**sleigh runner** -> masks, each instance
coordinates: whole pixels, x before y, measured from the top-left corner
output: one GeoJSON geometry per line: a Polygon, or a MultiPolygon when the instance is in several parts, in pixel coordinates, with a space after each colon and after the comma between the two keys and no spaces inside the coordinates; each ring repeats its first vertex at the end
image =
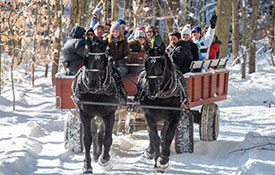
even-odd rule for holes
{"type": "MultiPolygon", "coordinates": [[[[224,69],[212,71],[195,73],[191,72],[184,75],[188,86],[188,94],[190,101],[189,108],[191,109],[184,112],[176,132],[175,141],[175,148],[177,153],[188,152],[193,152],[193,123],[198,123],[199,127],[200,139],[206,141],[216,140],[219,132],[219,112],[218,105],[214,103],[222,100],[226,100],[228,87],[229,71],[224,69]],[[202,106],[200,110],[195,110],[191,108],[202,106]]],[[[128,65],[129,71],[124,80],[124,85],[128,95],[128,102],[124,104],[97,103],[89,102],[92,105],[118,106],[120,110],[117,111],[116,123],[114,129],[115,132],[123,131],[123,132],[139,130],[145,130],[146,126],[143,115],[140,108],[163,109],[170,110],[185,110],[181,108],[174,108],[174,109],[163,106],[140,105],[135,103],[133,99],[137,89],[136,82],[137,84],[138,75],[142,70],[144,65],[143,54],[137,53],[131,53],[128,65]]],[[[72,95],[71,84],[73,80],[74,76],[66,76],[63,74],[56,74],[56,107],[63,110],[69,110],[74,111],[75,107],[71,97],[72,95]]],[[[191,65],[191,70],[198,69],[208,69],[213,66],[224,68],[228,59],[217,59],[215,60],[209,60],[193,61],[191,65]]],[[[76,133],[68,123],[72,123],[77,124],[81,127],[79,120],[78,123],[73,119],[74,122],[67,122],[67,128],[65,132],[65,144],[67,148],[76,152],[83,151],[82,147],[76,148],[68,143],[71,135],[73,134],[80,138],[82,137],[82,133],[76,133]]],[[[81,138],[74,141],[82,144],[81,138]]],[[[69,117],[74,117],[70,113],[69,117]]]]}

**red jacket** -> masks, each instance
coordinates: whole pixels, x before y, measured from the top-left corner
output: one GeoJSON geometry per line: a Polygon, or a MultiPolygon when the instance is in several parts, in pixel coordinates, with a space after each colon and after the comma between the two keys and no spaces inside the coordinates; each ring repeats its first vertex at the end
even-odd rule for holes
{"type": "Polygon", "coordinates": [[[209,52],[209,59],[216,59],[217,57],[217,52],[218,52],[220,48],[220,44],[217,42],[212,44],[211,44],[209,52]]]}

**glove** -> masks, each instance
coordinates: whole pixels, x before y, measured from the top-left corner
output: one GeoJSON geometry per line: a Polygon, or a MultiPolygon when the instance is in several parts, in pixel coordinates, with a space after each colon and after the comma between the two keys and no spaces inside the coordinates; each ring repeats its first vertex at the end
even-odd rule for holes
{"type": "Polygon", "coordinates": [[[101,12],[103,8],[103,3],[101,2],[99,2],[96,7],[93,11],[93,14],[98,15],[96,16],[100,15],[101,12]]]}
{"type": "Polygon", "coordinates": [[[214,29],[216,25],[217,18],[216,14],[213,14],[210,20],[211,28],[214,29]]]}

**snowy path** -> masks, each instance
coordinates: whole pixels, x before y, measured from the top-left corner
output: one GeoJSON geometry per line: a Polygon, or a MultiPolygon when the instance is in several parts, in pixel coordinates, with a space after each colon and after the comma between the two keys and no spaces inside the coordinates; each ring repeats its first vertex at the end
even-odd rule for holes
{"type": "MultiPolygon", "coordinates": [[[[254,151],[243,154],[240,152],[230,153],[231,151],[252,146],[256,142],[252,135],[257,133],[251,133],[254,131],[263,131],[270,132],[274,129],[275,123],[275,112],[274,108],[268,108],[264,106],[258,106],[255,111],[255,106],[246,106],[242,107],[229,107],[221,108],[221,123],[220,134],[218,140],[213,142],[205,142],[199,141],[198,130],[198,126],[195,124],[195,151],[191,154],[186,154],[176,155],[173,149],[173,144],[171,148],[172,152],[170,166],[165,174],[191,174],[195,175],[204,174],[248,174],[257,172],[265,174],[272,174],[275,169],[275,156],[267,155],[275,152],[268,152],[254,151]]],[[[2,130],[1,145],[1,165],[0,169],[3,174],[35,174],[54,174],[58,175],[71,174],[80,174],[83,163],[84,153],[75,154],[65,150],[63,141],[64,137],[64,130],[63,120],[66,112],[57,111],[54,107],[54,103],[48,103],[39,109],[33,108],[22,109],[19,116],[18,112],[11,113],[7,116],[0,116],[2,130]]],[[[147,135],[147,131],[140,131],[130,135],[123,135],[113,136],[114,140],[111,153],[112,159],[112,169],[105,170],[93,162],[94,174],[153,174],[153,161],[144,160],[141,156],[148,143],[147,135]]],[[[263,142],[262,138],[258,141],[263,142]]],[[[6,114],[2,111],[1,114],[6,114]]]]}

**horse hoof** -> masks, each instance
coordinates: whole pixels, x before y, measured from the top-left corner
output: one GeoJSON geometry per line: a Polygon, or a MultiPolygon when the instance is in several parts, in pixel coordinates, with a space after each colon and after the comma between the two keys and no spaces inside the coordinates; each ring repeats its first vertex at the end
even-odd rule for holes
{"type": "Polygon", "coordinates": [[[100,156],[98,160],[98,164],[101,166],[105,167],[109,165],[110,163],[110,156],[107,160],[103,159],[103,156],[100,156]]]}
{"type": "Polygon", "coordinates": [[[93,174],[93,169],[91,168],[83,168],[83,174],[93,174]]]}
{"type": "Polygon", "coordinates": [[[147,150],[149,149],[145,149],[143,156],[147,159],[151,160],[155,157],[155,153],[151,153],[147,150]]]}
{"type": "Polygon", "coordinates": [[[157,163],[155,167],[156,171],[159,172],[163,173],[164,172],[167,167],[168,169],[169,163],[169,158],[164,158],[160,157],[157,159],[157,163]]]}

